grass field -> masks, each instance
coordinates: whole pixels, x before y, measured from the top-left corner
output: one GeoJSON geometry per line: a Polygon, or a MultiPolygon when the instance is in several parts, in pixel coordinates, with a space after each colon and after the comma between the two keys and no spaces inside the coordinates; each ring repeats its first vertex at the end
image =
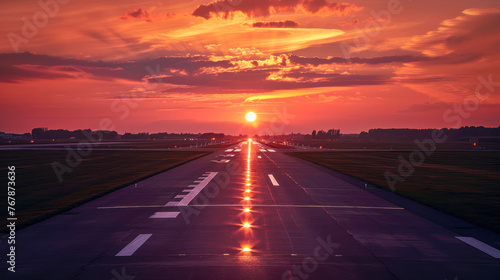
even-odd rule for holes
{"type": "MultiPolygon", "coordinates": [[[[51,165],[55,161],[65,163],[68,152],[64,151],[0,151],[0,172],[4,187],[7,185],[7,167],[12,165],[16,166],[16,196],[16,216],[18,220],[17,224],[28,224],[69,209],[84,202],[129,184],[142,178],[148,177],[209,153],[203,152],[175,151],[176,152],[130,151],[94,151],[88,156],[83,159],[77,167],[73,168],[73,172],[63,174],[63,182],[59,182],[51,165]]],[[[6,186],[0,194],[0,217],[2,224],[2,231],[6,228],[7,202],[7,190],[6,186]]]]}
{"type": "MultiPolygon", "coordinates": [[[[500,232],[500,152],[463,151],[459,152],[441,152],[437,151],[430,155],[420,167],[416,167],[415,172],[404,181],[395,185],[395,191],[403,196],[464,219],[472,223],[500,232]]],[[[401,155],[408,160],[409,152],[324,152],[320,153],[308,152],[293,152],[288,154],[319,164],[342,173],[377,185],[389,189],[383,173],[389,171],[398,174],[397,168],[400,162],[397,156],[401,155]]]]}
{"type": "MultiPolygon", "coordinates": [[[[321,139],[311,139],[309,140],[295,140],[288,142],[300,146],[321,147],[324,149],[416,149],[416,144],[412,141],[396,141],[392,142],[388,141],[371,141],[349,140],[344,140],[332,141],[321,139]]],[[[500,142],[479,142],[475,147],[472,143],[465,141],[453,141],[436,145],[437,150],[470,150],[493,149],[500,149],[500,142]]]]}

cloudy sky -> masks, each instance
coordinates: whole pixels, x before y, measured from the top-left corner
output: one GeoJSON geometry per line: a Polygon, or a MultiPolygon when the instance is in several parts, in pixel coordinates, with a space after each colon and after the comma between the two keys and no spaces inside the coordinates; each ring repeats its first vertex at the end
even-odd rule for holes
{"type": "Polygon", "coordinates": [[[330,0],[114,1],[41,0],[42,6],[35,0],[1,1],[0,51],[0,131],[22,133],[41,126],[53,129],[112,128],[119,132],[204,132],[245,133],[250,129],[243,119],[246,112],[253,111],[259,116],[252,129],[269,132],[309,132],[313,129],[338,128],[347,133],[377,128],[403,127],[418,128],[454,127],[460,125],[500,126],[500,7],[495,0],[451,0],[435,1],[385,0],[334,2],[330,0]]]}

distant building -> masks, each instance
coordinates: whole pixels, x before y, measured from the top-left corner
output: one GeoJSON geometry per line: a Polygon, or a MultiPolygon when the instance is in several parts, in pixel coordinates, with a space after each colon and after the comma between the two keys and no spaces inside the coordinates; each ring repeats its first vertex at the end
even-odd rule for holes
{"type": "Polygon", "coordinates": [[[31,134],[27,133],[23,134],[19,134],[9,133],[0,132],[0,139],[5,140],[28,140],[32,139],[31,134]]]}

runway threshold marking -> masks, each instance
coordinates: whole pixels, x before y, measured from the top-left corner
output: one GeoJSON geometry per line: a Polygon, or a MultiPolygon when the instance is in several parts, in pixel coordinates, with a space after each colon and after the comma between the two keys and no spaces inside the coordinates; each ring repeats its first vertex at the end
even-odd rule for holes
{"type": "Polygon", "coordinates": [[[231,160],[225,159],[221,159],[223,160],[211,160],[211,162],[220,163],[227,163],[231,160]]]}
{"type": "Polygon", "coordinates": [[[181,213],[177,211],[173,211],[171,212],[156,212],[149,218],[175,218],[181,213]]]}
{"type": "Polygon", "coordinates": [[[146,242],[152,235],[153,234],[140,234],[132,241],[119,252],[114,256],[130,256],[146,242]]]}
{"type": "Polygon", "coordinates": [[[454,237],[465,243],[497,259],[500,258],[500,250],[497,249],[474,238],[472,237],[466,237],[456,236],[454,237]]]}
{"type": "Polygon", "coordinates": [[[196,185],[191,185],[188,187],[194,187],[193,189],[189,190],[183,190],[183,192],[189,193],[184,196],[181,201],[177,202],[172,201],[168,202],[165,206],[187,206],[208,184],[218,173],[219,172],[209,172],[207,177],[198,184],[196,185]]]}
{"type": "Polygon", "coordinates": [[[271,181],[274,186],[279,186],[279,184],[275,178],[272,174],[268,174],[268,178],[269,177],[271,181]]]}

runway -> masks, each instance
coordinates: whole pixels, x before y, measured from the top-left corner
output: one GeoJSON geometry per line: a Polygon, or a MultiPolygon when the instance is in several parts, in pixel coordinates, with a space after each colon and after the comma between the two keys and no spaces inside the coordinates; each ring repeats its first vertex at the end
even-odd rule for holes
{"type": "MultiPolygon", "coordinates": [[[[16,273],[9,272],[4,260],[0,279],[113,279],[117,280],[166,279],[375,279],[427,280],[498,279],[500,272],[500,236],[407,200],[389,192],[370,186],[364,187],[364,183],[321,167],[287,155],[276,149],[254,141],[246,141],[229,148],[218,149],[213,153],[119,190],[63,213],[18,231],[16,237],[16,273]]],[[[3,237],[0,246],[5,261],[9,245],[3,237]]]]}

